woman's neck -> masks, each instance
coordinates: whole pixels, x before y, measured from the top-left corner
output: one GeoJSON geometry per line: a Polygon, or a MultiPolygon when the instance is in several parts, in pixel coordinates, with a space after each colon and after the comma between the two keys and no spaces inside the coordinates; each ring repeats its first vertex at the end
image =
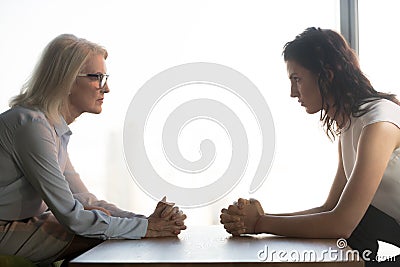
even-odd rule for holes
{"type": "Polygon", "coordinates": [[[81,113],[76,112],[75,113],[73,109],[69,108],[64,108],[61,114],[68,125],[72,123],[75,119],[81,115],[81,113]]]}
{"type": "Polygon", "coordinates": [[[337,126],[337,127],[342,128],[346,125],[347,125],[349,119],[341,113],[340,112],[336,114],[336,109],[334,108],[330,108],[327,113],[327,115],[329,118],[334,120],[337,126]]]}

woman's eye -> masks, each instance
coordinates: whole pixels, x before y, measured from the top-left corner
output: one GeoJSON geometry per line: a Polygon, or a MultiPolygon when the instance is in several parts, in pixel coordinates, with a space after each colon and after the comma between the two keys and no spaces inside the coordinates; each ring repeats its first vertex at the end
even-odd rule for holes
{"type": "Polygon", "coordinates": [[[300,78],[299,77],[295,77],[293,78],[295,82],[299,82],[300,80],[300,78]]]}

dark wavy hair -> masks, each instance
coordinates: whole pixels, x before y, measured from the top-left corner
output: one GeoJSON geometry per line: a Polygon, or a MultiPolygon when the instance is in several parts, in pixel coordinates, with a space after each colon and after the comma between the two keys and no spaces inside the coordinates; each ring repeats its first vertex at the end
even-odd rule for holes
{"type": "Polygon", "coordinates": [[[332,30],[316,28],[312,27],[307,29],[292,41],[285,44],[283,54],[285,62],[289,61],[294,61],[318,76],[318,84],[322,99],[322,103],[320,119],[329,138],[333,139],[340,134],[345,122],[350,121],[351,116],[355,117],[359,117],[368,112],[368,106],[360,107],[364,104],[379,99],[387,99],[400,105],[394,94],[389,94],[376,91],[361,70],[357,56],[340,34],[332,30]],[[333,118],[327,115],[333,107],[335,111],[333,118]],[[333,101],[330,103],[326,102],[329,96],[333,101]],[[337,121],[343,122],[342,125],[338,125],[337,121]]]}

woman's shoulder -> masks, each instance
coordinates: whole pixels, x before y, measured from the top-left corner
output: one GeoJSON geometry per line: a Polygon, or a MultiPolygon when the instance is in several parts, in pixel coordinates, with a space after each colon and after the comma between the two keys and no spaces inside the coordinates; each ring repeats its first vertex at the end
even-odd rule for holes
{"type": "Polygon", "coordinates": [[[390,100],[382,98],[383,99],[378,99],[370,100],[365,103],[362,106],[361,104],[361,108],[365,108],[372,109],[377,108],[381,109],[390,108],[397,107],[395,108],[400,108],[400,106],[396,103],[390,100]]]}
{"type": "Polygon", "coordinates": [[[4,112],[4,113],[0,114],[0,117],[3,122],[7,124],[22,125],[31,122],[41,122],[46,124],[48,122],[44,113],[39,110],[34,109],[20,106],[15,106],[4,112]]]}
{"type": "Polygon", "coordinates": [[[376,122],[385,121],[391,122],[395,124],[400,128],[400,105],[392,101],[385,99],[378,99],[380,100],[375,100],[364,104],[360,107],[366,111],[359,119],[364,123],[361,123],[365,126],[376,122]]]}

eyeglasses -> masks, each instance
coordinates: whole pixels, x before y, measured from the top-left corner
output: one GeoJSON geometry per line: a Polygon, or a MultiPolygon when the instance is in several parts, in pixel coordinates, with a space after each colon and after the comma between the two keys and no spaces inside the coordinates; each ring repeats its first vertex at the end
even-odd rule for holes
{"type": "Polygon", "coordinates": [[[108,74],[96,73],[98,74],[79,74],[76,76],[81,77],[95,77],[99,82],[99,89],[103,89],[107,82],[107,80],[109,76],[108,74]]]}

